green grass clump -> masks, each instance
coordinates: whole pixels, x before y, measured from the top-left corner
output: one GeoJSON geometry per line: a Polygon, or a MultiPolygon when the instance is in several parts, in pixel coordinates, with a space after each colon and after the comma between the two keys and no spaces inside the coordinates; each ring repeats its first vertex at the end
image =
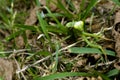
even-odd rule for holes
{"type": "MultiPolygon", "coordinates": [[[[65,0],[63,5],[62,0],[44,0],[46,1],[46,5],[42,6],[42,3],[37,0],[34,1],[30,3],[30,1],[24,0],[21,4],[21,5],[25,4],[27,5],[23,7],[25,8],[19,7],[19,11],[16,6],[18,6],[20,0],[16,1],[14,0],[10,0],[7,2],[4,0],[0,0],[0,8],[2,12],[0,14],[0,29],[7,34],[2,36],[0,43],[0,56],[3,57],[8,57],[14,59],[18,64],[19,68],[23,70],[24,71],[17,71],[17,78],[27,80],[31,79],[38,80],[51,80],[65,78],[69,79],[70,77],[74,79],[74,77],[82,77],[80,76],[87,77],[85,76],[92,77],[97,77],[99,76],[105,80],[110,80],[110,78],[118,75],[119,71],[116,69],[112,68],[108,71],[109,70],[104,70],[100,72],[99,69],[95,68],[100,66],[96,65],[102,62],[102,63],[106,63],[103,58],[108,58],[101,54],[103,49],[101,45],[99,44],[103,39],[104,33],[104,29],[102,32],[102,28],[98,33],[94,33],[90,30],[87,28],[91,28],[93,22],[92,21],[93,17],[99,14],[94,14],[95,12],[93,11],[96,7],[97,4],[99,4],[99,0],[81,0],[80,5],[79,3],[79,8],[76,8],[76,6],[73,2],[72,0],[65,0]],[[78,61],[84,58],[88,59],[90,55],[95,55],[98,54],[103,57],[98,59],[94,64],[96,67],[95,67],[91,70],[86,70],[86,69],[76,65],[77,61],[78,61]],[[36,13],[36,17],[37,21],[32,25],[26,25],[25,22],[28,16],[30,8],[33,9],[33,8],[29,6],[35,6],[39,8],[35,13],[36,13]],[[78,28],[78,26],[75,26],[75,23],[80,21],[84,23],[83,24],[81,28],[78,28]],[[20,41],[16,41],[19,37],[23,39],[18,39],[24,43],[21,48],[19,45],[22,43],[16,44],[20,41]],[[87,18],[91,18],[90,26],[86,24],[86,20],[87,18]],[[52,12],[51,8],[51,2],[57,9],[53,11],[52,12]],[[27,31],[28,32],[30,32],[28,37],[27,31]]],[[[114,51],[108,50],[107,49],[103,51],[106,53],[105,56],[116,57],[114,51]]],[[[118,0],[112,0],[115,4],[119,5],[120,4],[118,0]]],[[[84,66],[89,66],[93,63],[91,62],[92,63],[87,63],[82,65],[84,66]]]]}

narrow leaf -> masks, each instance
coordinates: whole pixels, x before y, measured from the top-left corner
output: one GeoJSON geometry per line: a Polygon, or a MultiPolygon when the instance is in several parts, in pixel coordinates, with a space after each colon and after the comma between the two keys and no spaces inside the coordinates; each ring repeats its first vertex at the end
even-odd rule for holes
{"type": "Polygon", "coordinates": [[[23,30],[19,30],[21,31],[18,31],[14,33],[13,33],[9,36],[4,39],[7,41],[8,41],[21,34],[25,31],[23,30]]]}
{"type": "Polygon", "coordinates": [[[89,4],[85,10],[85,12],[83,12],[83,21],[85,19],[92,8],[97,4],[98,0],[91,0],[90,4],[89,4]]]}
{"type": "Polygon", "coordinates": [[[115,76],[115,75],[119,74],[120,71],[116,69],[112,69],[114,70],[110,70],[106,75],[109,77],[115,76]]]}
{"type": "Polygon", "coordinates": [[[15,27],[21,28],[26,30],[37,31],[35,27],[36,26],[32,26],[21,24],[15,24],[15,27]]]}
{"type": "Polygon", "coordinates": [[[43,32],[50,42],[50,36],[49,38],[47,27],[46,29],[46,24],[42,17],[39,13],[40,12],[37,12],[37,16],[39,21],[39,23],[43,32]]]}
{"type": "Polygon", "coordinates": [[[120,1],[118,0],[112,0],[114,3],[120,6],[120,1]]]}
{"type": "Polygon", "coordinates": [[[73,76],[93,76],[93,74],[82,72],[62,72],[64,73],[59,73],[53,74],[43,77],[38,77],[33,80],[53,80],[57,79],[62,78],[73,76]]]}
{"type": "MultiPolygon", "coordinates": [[[[94,54],[95,53],[99,54],[103,54],[100,50],[96,48],[92,48],[80,47],[81,48],[77,47],[72,47],[67,50],[71,53],[84,54],[94,54]]],[[[115,56],[115,52],[109,50],[105,50],[106,54],[111,56],[115,56]]]]}

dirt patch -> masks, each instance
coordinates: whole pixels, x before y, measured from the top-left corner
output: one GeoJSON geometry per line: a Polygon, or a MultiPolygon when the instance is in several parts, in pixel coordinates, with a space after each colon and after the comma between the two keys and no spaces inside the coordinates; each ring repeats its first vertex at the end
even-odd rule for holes
{"type": "Polygon", "coordinates": [[[11,60],[0,58],[0,78],[3,78],[5,80],[13,80],[13,76],[14,74],[16,69],[14,64],[16,64],[11,60]]]}

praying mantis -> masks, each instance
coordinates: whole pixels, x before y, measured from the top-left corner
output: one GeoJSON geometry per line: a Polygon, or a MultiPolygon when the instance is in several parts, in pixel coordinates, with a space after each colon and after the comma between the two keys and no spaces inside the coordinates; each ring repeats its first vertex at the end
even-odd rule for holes
{"type": "Polygon", "coordinates": [[[85,32],[84,27],[84,22],[82,21],[78,21],[74,22],[68,22],[66,25],[66,27],[72,27],[80,32],[80,36],[82,37],[83,41],[85,41],[86,42],[88,46],[100,49],[103,54],[104,54],[106,59],[107,59],[106,53],[104,49],[101,47],[103,46],[101,46],[96,43],[90,42],[88,38],[88,37],[95,38],[95,39],[98,38],[98,39],[103,37],[103,33],[102,35],[101,32],[95,33],[91,33],[85,32]]]}

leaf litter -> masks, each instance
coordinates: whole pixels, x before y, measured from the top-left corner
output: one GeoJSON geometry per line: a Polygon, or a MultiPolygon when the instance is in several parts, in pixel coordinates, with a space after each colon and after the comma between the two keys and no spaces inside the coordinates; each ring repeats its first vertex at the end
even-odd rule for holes
{"type": "Polygon", "coordinates": [[[15,73],[17,68],[15,62],[13,60],[0,58],[0,78],[4,79],[5,80],[13,80],[13,77],[15,77],[15,73]]]}
{"type": "MultiPolygon", "coordinates": [[[[111,49],[117,53],[117,57],[120,57],[120,27],[119,29],[120,21],[120,17],[119,19],[120,13],[118,6],[117,8],[115,9],[119,11],[113,11],[112,16],[111,15],[107,16],[112,10],[115,5],[113,2],[108,0],[104,1],[101,0],[100,2],[92,11],[94,14],[92,24],[91,23],[91,16],[87,17],[86,21],[86,25],[88,25],[87,31],[90,32],[94,33],[100,31],[102,27],[107,28],[113,26],[113,29],[105,32],[105,37],[111,40],[112,41],[105,40],[98,42],[100,44],[105,48],[111,49]],[[88,26],[91,25],[91,28],[88,26]],[[114,37],[114,41],[112,40],[114,37]],[[115,44],[115,48],[114,46],[115,44]]],[[[103,73],[107,72],[111,69],[115,68],[120,70],[119,67],[119,62],[113,61],[117,59],[116,57],[108,57],[109,62],[111,62],[110,64],[104,63],[103,62],[99,61],[102,57],[98,54],[85,54],[79,55],[70,53],[66,51],[62,51],[64,52],[64,55],[60,55],[58,59],[58,63],[59,67],[58,72],[65,71],[69,71],[78,72],[80,71],[89,72],[91,68],[103,73]],[[103,63],[102,65],[98,66],[96,65],[101,63],[102,63],[103,63]],[[69,69],[65,69],[68,68],[69,66],[69,69]],[[84,68],[88,67],[87,68],[87,69],[84,68]],[[90,67],[93,66],[95,67],[90,67]]],[[[49,42],[45,42],[46,38],[43,37],[38,40],[40,41],[37,40],[37,36],[41,33],[38,33],[34,35],[32,31],[28,30],[26,30],[26,32],[28,44],[32,45],[31,49],[31,50],[39,53],[40,50],[42,52],[47,51],[53,53],[55,50],[55,46],[51,46],[47,44],[49,42]],[[34,50],[34,46],[33,45],[35,45],[35,49],[36,47],[38,51],[34,50]]],[[[12,76],[14,75],[16,68],[12,67],[14,66],[11,60],[7,60],[2,58],[0,58],[1,61],[0,66],[1,69],[0,74],[2,77],[4,74],[4,78],[7,80],[12,80],[12,76]]],[[[15,54],[13,57],[17,58],[20,57],[21,61],[20,63],[22,67],[20,68],[25,68],[23,67],[30,64],[28,63],[34,63],[34,57],[35,57],[39,60],[43,59],[45,57],[40,55],[37,55],[33,54],[33,55],[26,51],[23,51],[25,52],[21,55],[21,53],[15,54]],[[22,57],[25,58],[26,59],[22,59],[22,57]],[[23,57],[18,56],[20,55],[23,57]]],[[[51,69],[55,67],[55,63],[49,59],[38,65],[34,66],[38,70],[37,74],[38,74],[41,76],[45,76],[50,74],[52,73],[51,69]],[[52,66],[52,68],[49,67],[52,66]]],[[[36,11],[38,11],[42,12],[46,13],[46,11],[44,12],[44,7],[40,8],[34,5],[34,7],[32,7],[28,10],[27,11],[29,12],[29,16],[26,20],[24,24],[27,25],[35,26],[38,25],[38,20],[36,15],[36,11]]],[[[69,43],[73,43],[74,41],[73,42],[68,39],[70,38],[68,38],[63,41],[64,39],[61,39],[65,36],[60,34],[56,35],[57,34],[50,32],[52,33],[49,33],[51,38],[53,42],[53,44],[57,42],[57,41],[61,41],[62,47],[70,45],[69,43]]],[[[81,80],[103,80],[100,75],[95,77],[71,77],[64,79],[67,80],[74,80],[72,79],[81,80]]],[[[15,41],[18,49],[21,49],[25,47],[26,46],[25,43],[23,36],[19,36],[15,38],[15,41]]],[[[54,3],[50,4],[50,10],[53,12],[63,12],[59,10],[55,4],[57,4],[57,0],[52,0],[53,2],[54,3]]],[[[75,8],[79,9],[79,3],[83,0],[72,0],[72,1],[75,6],[75,8]]],[[[9,34],[9,33],[3,30],[4,31],[0,31],[0,34],[5,35],[4,37],[9,34]]],[[[42,6],[46,6],[47,5],[45,1],[46,0],[38,0],[41,2],[42,6]]],[[[74,46],[85,46],[86,44],[82,41],[78,44],[74,46]]],[[[67,9],[69,7],[64,0],[62,0],[62,2],[67,9]]],[[[22,75],[22,77],[26,76],[28,77],[30,76],[26,71],[22,73],[26,74],[28,75],[22,75]]],[[[49,19],[48,23],[53,23],[54,25],[54,21],[52,19],[48,18],[49,19]]],[[[60,20],[66,21],[63,18],[59,17],[59,21],[60,20]]],[[[88,2],[86,2],[86,4],[90,1],[88,0],[88,2]]],[[[65,24],[66,22],[62,23],[65,24]]],[[[77,13],[79,11],[78,9],[77,13]]],[[[73,14],[75,13],[74,11],[73,14]]]]}

